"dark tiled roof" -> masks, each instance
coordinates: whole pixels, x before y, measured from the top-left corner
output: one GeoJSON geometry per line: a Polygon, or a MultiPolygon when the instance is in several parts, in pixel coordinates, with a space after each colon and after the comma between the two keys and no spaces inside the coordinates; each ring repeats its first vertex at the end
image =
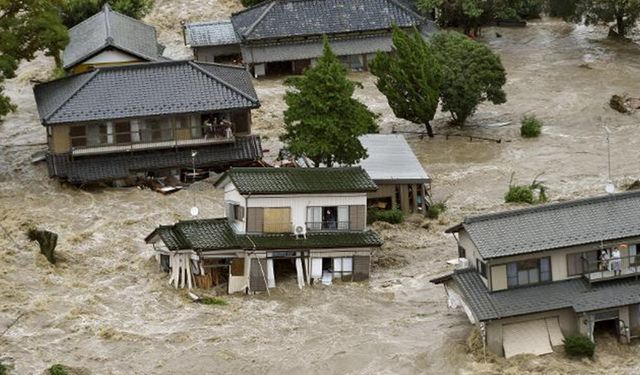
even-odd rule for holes
{"type": "Polygon", "coordinates": [[[238,36],[235,32],[234,28],[230,20],[220,21],[212,22],[187,24],[185,27],[186,37],[186,42],[190,47],[207,46],[214,46],[235,44],[239,44],[240,40],[238,36]]]}
{"type": "Polygon", "coordinates": [[[241,67],[186,61],[171,61],[100,68],[90,72],[38,85],[34,89],[37,105],[42,122],[46,125],[140,117],[172,115],[258,107],[259,101],[251,83],[251,75],[241,67]]]}
{"type": "Polygon", "coordinates": [[[222,168],[231,164],[256,161],[262,158],[262,151],[259,137],[255,136],[247,137],[238,137],[234,143],[212,145],[198,148],[191,147],[132,153],[109,154],[77,157],[73,158],[68,154],[48,155],[47,160],[50,175],[59,177],[73,184],[81,184],[126,178],[134,171],[149,171],[172,168],[188,168],[192,166],[191,150],[198,151],[195,159],[197,167],[217,167],[222,168]]]}
{"type": "Polygon", "coordinates": [[[579,245],[636,236],[640,236],[640,191],[634,191],[552,204],[517,210],[466,218],[462,224],[448,231],[457,231],[463,228],[468,232],[483,258],[488,259],[579,245]]]}
{"type": "Polygon", "coordinates": [[[343,168],[232,168],[217,180],[216,185],[220,185],[228,179],[234,184],[240,194],[280,194],[303,193],[343,193],[376,191],[377,187],[361,167],[347,167],[343,168]]]}
{"type": "Polygon", "coordinates": [[[339,248],[362,247],[377,247],[382,246],[383,242],[374,231],[365,231],[363,232],[336,232],[314,233],[307,233],[306,238],[297,238],[292,234],[273,234],[251,235],[246,236],[245,239],[250,237],[250,241],[244,240],[244,245],[247,249],[251,249],[254,243],[257,249],[265,250],[270,249],[289,249],[322,248],[339,248]]]}
{"type": "Polygon", "coordinates": [[[456,284],[459,288],[467,304],[478,320],[483,321],[567,308],[571,308],[578,313],[640,303],[640,281],[630,278],[594,284],[590,287],[587,281],[582,278],[572,279],[534,286],[512,289],[490,293],[476,271],[471,269],[455,272],[452,276],[456,284]]]}
{"type": "Polygon", "coordinates": [[[69,30],[69,43],[63,52],[63,65],[66,70],[91,57],[104,49],[113,48],[120,50],[146,61],[155,61],[160,59],[155,28],[142,22],[111,10],[109,5],[105,5],[102,11],[87,19],[69,30]]]}
{"type": "Polygon", "coordinates": [[[308,233],[306,238],[297,238],[292,234],[271,234],[253,235],[235,234],[226,218],[204,220],[182,221],[172,226],[160,226],[144,239],[148,243],[154,242],[154,236],[159,235],[164,244],[171,250],[190,249],[206,251],[235,249],[254,250],[341,248],[376,247],[382,246],[382,241],[375,232],[370,231],[360,232],[340,232],[308,233]]]}
{"type": "Polygon", "coordinates": [[[389,30],[394,22],[400,27],[417,27],[429,22],[417,12],[412,4],[403,0],[274,0],[261,3],[255,6],[234,14],[231,19],[236,32],[244,40],[256,40],[307,35],[319,35],[380,30],[389,30]]]}

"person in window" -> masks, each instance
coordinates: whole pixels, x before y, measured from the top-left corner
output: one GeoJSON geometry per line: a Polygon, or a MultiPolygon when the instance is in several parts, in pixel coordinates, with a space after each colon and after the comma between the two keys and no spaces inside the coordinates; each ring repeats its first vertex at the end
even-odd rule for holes
{"type": "Polygon", "coordinates": [[[621,275],[621,267],[622,265],[620,249],[626,249],[628,245],[624,244],[622,244],[612,250],[611,257],[611,268],[612,268],[614,272],[614,276],[621,275]]]}

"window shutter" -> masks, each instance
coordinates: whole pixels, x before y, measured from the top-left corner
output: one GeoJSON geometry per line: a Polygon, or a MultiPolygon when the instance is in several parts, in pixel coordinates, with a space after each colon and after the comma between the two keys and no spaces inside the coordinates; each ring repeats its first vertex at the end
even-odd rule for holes
{"type": "Polygon", "coordinates": [[[365,229],[365,205],[350,205],[349,208],[349,212],[350,230],[356,230],[361,231],[365,229]]]}
{"type": "Polygon", "coordinates": [[[249,207],[247,210],[247,226],[246,231],[250,233],[259,233],[263,232],[263,228],[264,216],[263,208],[253,207],[249,207]]]}

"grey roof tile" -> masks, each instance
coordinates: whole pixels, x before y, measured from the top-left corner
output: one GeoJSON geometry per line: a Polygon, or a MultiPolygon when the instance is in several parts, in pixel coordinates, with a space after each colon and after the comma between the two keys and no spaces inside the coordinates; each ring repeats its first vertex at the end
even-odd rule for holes
{"type": "MultiPolygon", "coordinates": [[[[465,218],[461,226],[467,231],[483,258],[487,259],[535,252],[636,236],[640,236],[640,191],[634,191],[533,207],[529,208],[465,218]]],[[[459,231],[460,225],[449,230],[449,231],[459,231]]]]}
{"type": "Polygon", "coordinates": [[[76,157],[72,158],[69,154],[47,155],[47,162],[50,176],[55,176],[74,184],[84,184],[126,178],[136,171],[149,171],[172,168],[190,168],[192,164],[191,150],[198,151],[195,159],[197,167],[209,167],[224,168],[230,165],[246,163],[262,159],[262,150],[259,136],[249,136],[247,137],[237,137],[235,143],[222,144],[199,147],[189,147],[174,149],[168,149],[146,152],[111,154],[76,157]]]}
{"type": "Polygon", "coordinates": [[[63,67],[68,69],[94,55],[101,50],[108,48],[114,48],[133,55],[145,61],[157,61],[160,57],[155,28],[140,21],[113,11],[107,3],[100,12],[85,20],[69,30],[69,43],[63,53],[63,67]]]}
{"type": "Polygon", "coordinates": [[[354,232],[330,232],[308,233],[306,238],[298,238],[292,234],[266,234],[254,235],[236,234],[231,227],[226,218],[200,220],[181,221],[172,226],[160,226],[144,239],[148,243],[152,242],[157,233],[165,245],[171,250],[192,249],[196,250],[209,251],[235,249],[246,250],[305,249],[310,249],[380,247],[383,242],[374,231],[354,232]]]}
{"type": "Polygon", "coordinates": [[[512,289],[490,293],[475,270],[455,271],[452,276],[468,305],[478,320],[483,321],[567,308],[571,308],[578,313],[622,306],[640,303],[640,281],[630,278],[598,283],[589,286],[588,282],[582,278],[571,279],[533,286],[512,289]]]}
{"type": "Polygon", "coordinates": [[[251,82],[251,75],[241,67],[186,61],[169,61],[100,68],[94,71],[38,85],[34,89],[37,104],[42,121],[45,125],[142,117],[172,115],[244,108],[254,108],[259,106],[259,101],[251,82]]]}
{"type": "Polygon", "coordinates": [[[190,47],[227,45],[240,43],[240,39],[236,33],[230,20],[220,21],[188,24],[185,26],[186,42],[190,47]]]}
{"type": "Polygon", "coordinates": [[[367,134],[359,137],[361,144],[367,151],[368,156],[359,163],[367,172],[374,182],[378,183],[382,182],[403,183],[426,183],[432,181],[413,152],[403,135],[399,134],[367,134]]]}
{"type": "Polygon", "coordinates": [[[274,0],[261,3],[255,6],[234,14],[231,19],[236,32],[245,40],[256,40],[306,35],[318,35],[379,30],[388,30],[394,22],[400,27],[420,26],[428,21],[417,12],[411,3],[400,0],[274,0]]]}
{"type": "Polygon", "coordinates": [[[376,191],[377,187],[361,167],[343,167],[339,168],[232,168],[219,178],[215,185],[219,185],[228,179],[234,184],[240,194],[279,194],[302,193],[340,193],[376,191]]]}

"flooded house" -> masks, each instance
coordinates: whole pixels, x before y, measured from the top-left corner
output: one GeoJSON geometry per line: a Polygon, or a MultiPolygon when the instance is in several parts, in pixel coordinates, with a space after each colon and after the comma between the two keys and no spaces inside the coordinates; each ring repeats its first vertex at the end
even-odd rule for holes
{"type": "Polygon", "coordinates": [[[269,0],[233,14],[228,21],[184,25],[185,44],[192,48],[196,60],[213,61],[234,59],[239,60],[252,71],[255,77],[282,74],[300,74],[308,67],[314,65],[316,59],[323,54],[323,36],[327,36],[333,51],[348,68],[355,70],[368,70],[368,64],[378,51],[388,52],[392,50],[391,30],[393,23],[405,30],[417,29],[426,37],[435,30],[434,23],[421,15],[412,3],[404,0],[269,0]]]}
{"type": "Polygon", "coordinates": [[[170,274],[170,282],[177,287],[195,287],[208,288],[219,285],[226,286],[227,293],[267,291],[285,280],[294,278],[299,287],[320,283],[329,284],[335,281],[361,281],[369,278],[372,251],[382,245],[381,239],[372,231],[367,229],[366,220],[367,193],[376,190],[376,185],[361,167],[341,168],[232,168],[219,178],[215,185],[224,191],[225,218],[181,221],[172,225],[158,227],[144,240],[149,244],[153,244],[160,266],[170,274]]]}
{"type": "Polygon", "coordinates": [[[251,110],[259,107],[260,103],[252,84],[250,74],[241,67],[190,61],[166,61],[103,67],[34,86],[34,91],[41,123],[46,129],[48,150],[46,159],[50,176],[78,185],[99,182],[125,181],[132,178],[152,176],[183,176],[196,168],[208,171],[222,172],[230,166],[251,164],[262,157],[260,138],[251,135],[251,110]]]}
{"type": "Polygon", "coordinates": [[[63,68],[70,73],[81,73],[94,68],[135,63],[161,61],[166,60],[161,56],[164,48],[158,43],[155,28],[140,21],[112,10],[107,2],[100,12],[69,29],[69,42],[63,53],[63,68]]]}
{"type": "Polygon", "coordinates": [[[465,218],[463,222],[446,231],[454,235],[458,243],[459,260],[456,271],[431,281],[445,286],[450,307],[462,307],[471,322],[479,328],[486,346],[491,352],[508,357],[523,353],[543,354],[552,352],[552,347],[562,345],[564,336],[579,334],[589,337],[597,343],[600,334],[615,334],[624,344],[640,335],[640,258],[638,248],[640,241],[640,192],[634,191],[465,218]]]}
{"type": "Polygon", "coordinates": [[[379,190],[368,193],[368,206],[383,209],[397,208],[408,214],[413,213],[425,214],[430,203],[431,185],[431,180],[402,134],[368,134],[359,137],[360,142],[367,151],[368,156],[359,163],[377,185],[379,190]]]}

